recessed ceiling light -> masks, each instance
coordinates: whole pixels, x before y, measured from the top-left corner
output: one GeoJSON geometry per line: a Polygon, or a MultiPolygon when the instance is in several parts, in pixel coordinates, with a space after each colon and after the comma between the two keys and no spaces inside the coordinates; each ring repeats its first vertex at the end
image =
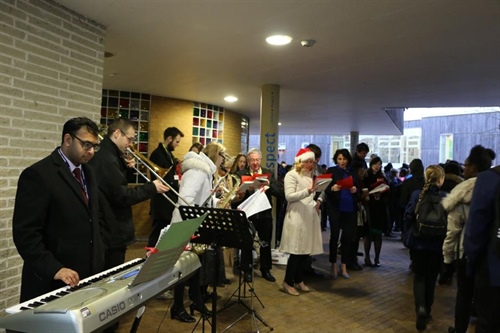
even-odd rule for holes
{"type": "Polygon", "coordinates": [[[288,44],[292,41],[292,37],[284,35],[274,35],[267,38],[266,37],[266,42],[272,45],[284,45],[288,44]]]}
{"type": "Polygon", "coordinates": [[[278,126],[281,126],[282,125],[281,122],[278,122],[278,126]]]}
{"type": "Polygon", "coordinates": [[[234,96],[228,96],[224,97],[224,99],[225,101],[233,103],[234,102],[238,101],[238,98],[234,96]]]}

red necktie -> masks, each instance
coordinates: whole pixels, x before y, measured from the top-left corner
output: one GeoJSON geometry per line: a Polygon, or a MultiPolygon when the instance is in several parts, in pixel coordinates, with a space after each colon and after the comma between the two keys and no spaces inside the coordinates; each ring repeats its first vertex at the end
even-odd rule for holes
{"type": "Polygon", "coordinates": [[[83,198],[87,206],[88,206],[88,200],[83,183],[81,176],[81,172],[80,168],[75,168],[73,171],[74,175],[80,186],[81,191],[83,196],[83,198]]]}

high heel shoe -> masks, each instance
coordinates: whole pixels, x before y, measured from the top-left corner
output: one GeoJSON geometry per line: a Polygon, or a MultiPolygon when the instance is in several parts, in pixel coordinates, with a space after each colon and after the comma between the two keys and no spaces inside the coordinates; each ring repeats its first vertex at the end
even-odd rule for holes
{"type": "Polygon", "coordinates": [[[310,288],[303,283],[305,282],[302,282],[298,284],[295,284],[295,289],[297,289],[305,292],[309,292],[310,290],[310,288]]]}
{"type": "Polygon", "coordinates": [[[373,267],[381,267],[381,265],[378,259],[375,259],[373,267]]]}
{"type": "Polygon", "coordinates": [[[284,281],[282,286],[285,293],[294,296],[299,296],[299,292],[293,287],[289,285],[285,282],[284,281]]]}
{"type": "Polygon", "coordinates": [[[333,279],[337,279],[338,275],[338,272],[337,267],[335,263],[333,263],[332,266],[332,277],[333,279]]]}
{"type": "Polygon", "coordinates": [[[202,309],[197,304],[193,302],[194,303],[191,303],[189,307],[190,309],[190,315],[192,316],[194,315],[194,311],[197,311],[204,316],[208,317],[212,314],[204,304],[202,309]]]}
{"type": "Polygon", "coordinates": [[[195,322],[196,320],[187,313],[185,309],[178,310],[174,308],[171,308],[170,313],[171,319],[176,319],[182,322],[191,323],[195,322]]]}
{"type": "Polygon", "coordinates": [[[350,277],[351,276],[347,273],[345,264],[341,264],[340,266],[339,264],[339,268],[341,272],[341,276],[346,279],[349,279],[350,277]],[[342,269],[343,268],[345,269],[342,269]]]}

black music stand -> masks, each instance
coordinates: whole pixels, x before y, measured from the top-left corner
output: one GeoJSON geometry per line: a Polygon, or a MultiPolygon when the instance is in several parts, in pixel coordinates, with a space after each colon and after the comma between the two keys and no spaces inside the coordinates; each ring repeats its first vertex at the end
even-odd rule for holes
{"type": "MultiPolygon", "coordinates": [[[[183,219],[190,219],[198,217],[208,212],[208,216],[194,234],[193,243],[209,244],[215,249],[214,258],[214,278],[212,298],[212,320],[211,324],[213,333],[216,333],[217,294],[217,288],[218,274],[220,261],[218,247],[222,246],[247,249],[252,249],[253,245],[253,237],[246,215],[243,211],[237,210],[213,208],[186,206],[180,206],[179,210],[183,219]]],[[[206,318],[202,314],[203,325],[206,318]]]]}

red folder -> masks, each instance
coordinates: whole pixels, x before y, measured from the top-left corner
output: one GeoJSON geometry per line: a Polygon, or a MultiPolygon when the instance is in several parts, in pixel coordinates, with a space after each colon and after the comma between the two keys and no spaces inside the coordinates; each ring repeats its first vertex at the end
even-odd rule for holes
{"type": "Polygon", "coordinates": [[[337,181],[337,186],[338,184],[341,188],[342,189],[349,189],[353,187],[354,185],[353,179],[352,176],[350,176],[348,177],[337,181]]]}

